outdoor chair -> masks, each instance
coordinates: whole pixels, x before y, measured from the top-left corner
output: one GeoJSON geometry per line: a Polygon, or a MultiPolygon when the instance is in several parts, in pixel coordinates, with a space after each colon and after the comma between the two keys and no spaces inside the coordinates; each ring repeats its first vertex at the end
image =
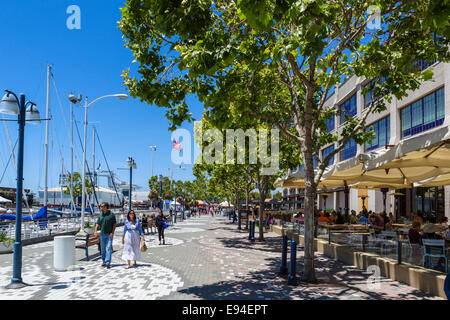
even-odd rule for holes
{"type": "Polygon", "coordinates": [[[397,250],[397,243],[392,241],[393,240],[398,240],[398,236],[396,232],[394,232],[380,231],[382,232],[378,235],[378,239],[380,243],[381,254],[385,253],[386,255],[388,251],[388,248],[393,247],[397,250]]]}
{"type": "Polygon", "coordinates": [[[326,235],[327,233],[327,229],[323,228],[320,227],[329,224],[326,222],[319,222],[317,223],[318,225],[318,235],[326,235]]]}
{"type": "Polygon", "coordinates": [[[432,270],[435,266],[431,264],[431,258],[444,259],[445,263],[445,273],[449,272],[448,271],[448,260],[446,254],[445,240],[426,239],[422,239],[423,247],[423,251],[422,266],[425,267],[429,266],[432,270]]]}

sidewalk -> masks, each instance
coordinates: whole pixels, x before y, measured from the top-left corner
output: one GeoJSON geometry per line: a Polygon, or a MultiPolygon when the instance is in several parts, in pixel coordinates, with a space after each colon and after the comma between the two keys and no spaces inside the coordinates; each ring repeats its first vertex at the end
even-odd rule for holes
{"type": "MultiPolygon", "coordinates": [[[[142,254],[142,260],[137,268],[125,270],[126,262],[121,260],[122,248],[121,242],[122,228],[117,229],[113,246],[115,250],[112,261],[111,269],[102,268],[96,246],[88,248],[92,260],[84,261],[84,250],[76,249],[77,265],[70,271],[56,273],[53,269],[53,241],[23,247],[23,281],[31,286],[16,290],[8,290],[3,287],[9,283],[12,272],[12,254],[0,255],[0,299],[31,299],[35,300],[52,299],[99,300],[152,299],[255,299],[259,300],[342,299],[439,299],[389,279],[381,278],[378,288],[367,287],[367,279],[371,275],[362,270],[347,266],[318,254],[316,260],[317,275],[319,283],[314,285],[301,283],[296,287],[287,286],[287,280],[276,276],[280,265],[281,238],[274,233],[265,233],[266,241],[262,243],[256,241],[253,245],[247,240],[248,234],[246,230],[239,231],[236,224],[232,225],[226,217],[213,217],[209,216],[195,217],[178,223],[166,230],[166,246],[159,246],[157,235],[146,235],[148,251],[142,254]]],[[[302,248],[298,248],[297,259],[297,267],[299,274],[302,269],[302,248]]]]}

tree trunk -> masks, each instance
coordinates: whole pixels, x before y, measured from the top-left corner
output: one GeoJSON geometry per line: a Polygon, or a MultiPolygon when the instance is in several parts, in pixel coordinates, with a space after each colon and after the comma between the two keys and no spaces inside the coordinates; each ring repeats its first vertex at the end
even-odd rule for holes
{"type": "Polygon", "coordinates": [[[263,224],[264,218],[263,216],[264,212],[265,192],[264,188],[260,189],[259,188],[260,198],[259,219],[259,241],[264,241],[263,228],[263,224]]]}

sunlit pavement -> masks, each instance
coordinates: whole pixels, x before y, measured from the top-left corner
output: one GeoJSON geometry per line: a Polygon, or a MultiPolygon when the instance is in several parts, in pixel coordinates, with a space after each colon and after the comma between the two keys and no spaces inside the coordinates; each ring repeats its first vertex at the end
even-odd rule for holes
{"type": "MultiPolygon", "coordinates": [[[[174,299],[178,300],[191,299],[247,299],[260,300],[339,299],[384,299],[437,299],[413,288],[382,277],[376,284],[368,280],[371,275],[363,270],[348,266],[317,254],[316,264],[318,284],[307,284],[299,282],[299,286],[287,286],[287,279],[278,277],[281,257],[281,237],[270,232],[264,234],[266,240],[262,242],[249,243],[247,230],[237,230],[237,226],[225,217],[200,216],[193,217],[169,227],[166,231],[166,245],[160,245],[156,235],[146,235],[148,251],[143,254],[137,268],[125,269],[126,262],[121,260],[122,248],[121,242],[122,228],[117,229],[113,245],[114,250],[111,269],[102,268],[96,245],[89,248],[90,260],[85,262],[85,250],[76,249],[77,263],[69,271],[55,272],[53,268],[53,241],[23,247],[23,280],[30,286],[20,289],[4,289],[10,281],[12,271],[12,254],[0,254],[0,299],[68,299],[83,300],[174,299]]],[[[302,248],[298,247],[297,267],[299,274],[302,269],[302,248]]]]}

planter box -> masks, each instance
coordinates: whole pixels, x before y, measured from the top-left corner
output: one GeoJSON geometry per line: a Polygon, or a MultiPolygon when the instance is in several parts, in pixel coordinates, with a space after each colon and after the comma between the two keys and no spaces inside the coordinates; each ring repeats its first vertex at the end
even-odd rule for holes
{"type": "Polygon", "coordinates": [[[13,245],[11,242],[10,246],[6,246],[4,242],[0,242],[0,254],[5,253],[12,253],[13,251],[13,245]]]}

